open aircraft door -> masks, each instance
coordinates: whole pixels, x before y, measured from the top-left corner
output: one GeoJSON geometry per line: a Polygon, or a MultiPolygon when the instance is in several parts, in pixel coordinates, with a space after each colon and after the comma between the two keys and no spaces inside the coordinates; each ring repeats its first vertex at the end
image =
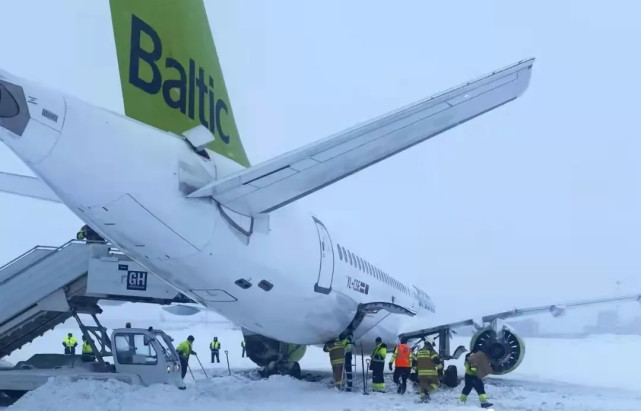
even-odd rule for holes
{"type": "Polygon", "coordinates": [[[320,251],[320,264],[318,278],[314,286],[314,291],[319,293],[328,294],[331,292],[334,270],[334,249],[328,231],[322,222],[315,217],[313,217],[319,235],[320,251]]]}

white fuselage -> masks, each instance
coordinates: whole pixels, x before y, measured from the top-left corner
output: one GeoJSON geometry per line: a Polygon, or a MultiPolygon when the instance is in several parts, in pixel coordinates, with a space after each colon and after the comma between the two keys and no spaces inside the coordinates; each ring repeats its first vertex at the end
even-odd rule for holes
{"type": "MultiPolygon", "coordinates": [[[[69,209],[120,249],[189,297],[249,330],[283,342],[302,344],[322,344],[345,330],[355,316],[359,304],[370,302],[392,302],[422,315],[432,311],[424,293],[407,284],[396,282],[369,263],[350,254],[352,250],[334,236],[328,226],[328,238],[322,243],[319,226],[312,216],[301,216],[291,205],[255,222],[252,235],[248,237],[237,231],[223,215],[215,202],[208,198],[186,198],[181,189],[182,183],[203,184],[239,170],[239,165],[212,152],[209,160],[194,152],[184,139],[120,115],[17,79],[24,90],[31,118],[21,137],[0,128],[0,137],[58,196],[69,209]],[[57,115],[57,122],[42,113],[43,107],[57,115]],[[251,287],[245,289],[237,284],[238,279],[250,283],[251,287]],[[272,288],[258,286],[264,279],[272,288]]],[[[391,344],[395,341],[400,330],[402,316],[381,311],[367,317],[353,335],[369,350],[378,335],[391,344]]]]}

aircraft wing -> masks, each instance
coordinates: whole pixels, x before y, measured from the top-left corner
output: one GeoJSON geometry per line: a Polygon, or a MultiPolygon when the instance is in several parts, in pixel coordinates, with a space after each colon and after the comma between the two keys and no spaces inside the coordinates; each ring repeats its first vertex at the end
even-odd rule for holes
{"type": "Polygon", "coordinates": [[[408,339],[419,338],[438,333],[443,330],[453,330],[467,326],[472,326],[480,328],[496,320],[503,320],[548,312],[555,317],[565,314],[566,309],[592,305],[617,302],[636,301],[641,303],[641,294],[633,294],[633,295],[610,297],[575,302],[564,304],[557,304],[526,308],[517,308],[499,313],[484,316],[480,318],[480,324],[478,319],[469,319],[435,326],[419,330],[401,333],[399,337],[407,337],[408,339]]]}
{"type": "Polygon", "coordinates": [[[243,215],[254,215],[270,212],[436,135],[509,102],[521,95],[528,87],[534,59],[529,59],[495,71],[487,76],[471,81],[341,133],[334,135],[208,184],[191,193],[186,197],[212,197],[223,206],[243,215]]]}
{"type": "Polygon", "coordinates": [[[29,176],[0,172],[0,192],[5,192],[22,196],[30,197],[53,202],[61,202],[54,192],[50,190],[50,188],[38,178],[29,176]]]}

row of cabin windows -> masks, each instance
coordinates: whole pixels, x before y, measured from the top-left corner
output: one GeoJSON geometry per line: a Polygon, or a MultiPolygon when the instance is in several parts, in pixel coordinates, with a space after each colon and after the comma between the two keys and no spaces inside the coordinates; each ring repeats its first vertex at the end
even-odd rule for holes
{"type": "Polygon", "coordinates": [[[400,291],[410,296],[410,289],[404,285],[368,262],[338,244],[337,247],[340,260],[345,262],[362,271],[386,283],[400,291]]]}

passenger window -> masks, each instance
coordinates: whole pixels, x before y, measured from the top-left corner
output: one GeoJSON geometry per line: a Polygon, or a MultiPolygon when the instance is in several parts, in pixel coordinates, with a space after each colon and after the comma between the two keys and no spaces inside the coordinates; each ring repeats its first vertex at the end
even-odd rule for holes
{"type": "Polygon", "coordinates": [[[126,335],[120,334],[116,334],[115,339],[117,361],[121,364],[130,364],[153,365],[157,364],[157,355],[155,350],[146,338],[144,334],[130,334],[126,335]]]}
{"type": "Polygon", "coordinates": [[[356,256],[356,259],[359,270],[362,270],[360,257],[356,256]]]}
{"type": "Polygon", "coordinates": [[[343,260],[343,256],[342,254],[341,247],[338,243],[337,246],[339,257],[340,260],[343,260]]]}
{"type": "Polygon", "coordinates": [[[351,251],[348,250],[349,259],[350,261],[350,265],[354,266],[352,265],[354,265],[353,256],[351,252],[351,251]]]}

